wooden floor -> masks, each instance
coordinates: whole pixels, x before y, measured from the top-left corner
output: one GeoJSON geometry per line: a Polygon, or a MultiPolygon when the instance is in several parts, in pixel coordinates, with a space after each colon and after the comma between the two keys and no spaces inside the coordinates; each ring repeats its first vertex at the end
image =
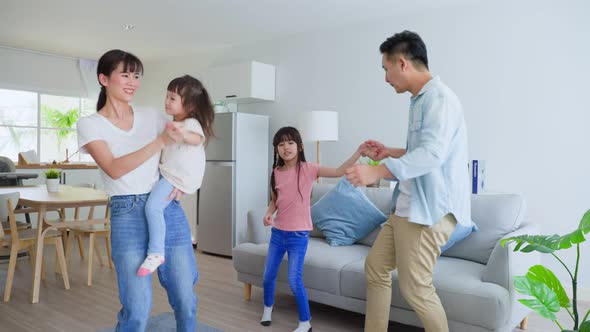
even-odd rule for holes
{"type": "MultiPolygon", "coordinates": [[[[106,267],[96,267],[92,287],[86,286],[86,262],[81,261],[75,251],[69,266],[71,290],[64,290],[62,277],[53,273],[53,263],[48,265],[47,280],[42,284],[39,304],[30,304],[31,267],[27,258],[19,259],[11,301],[7,303],[0,302],[0,331],[22,332],[27,331],[91,331],[115,325],[116,315],[120,307],[118,297],[115,272],[106,267]]],[[[230,259],[204,254],[197,251],[197,261],[199,265],[200,280],[196,288],[199,300],[198,307],[198,319],[202,322],[227,332],[240,331],[264,332],[291,331],[295,328],[298,320],[296,305],[293,297],[287,294],[277,294],[272,327],[263,327],[259,323],[262,305],[262,289],[253,286],[252,302],[244,302],[243,297],[243,285],[236,281],[236,275],[230,259]]],[[[314,332],[327,332],[362,331],[365,316],[335,308],[311,302],[314,332]]],[[[154,289],[153,314],[171,311],[164,291],[154,277],[154,289]]],[[[555,324],[533,315],[529,321],[529,332],[557,331],[555,324]]],[[[389,330],[399,332],[412,332],[424,330],[392,323],[389,330]]],[[[7,264],[0,264],[0,289],[3,289],[6,276],[7,264]]],[[[48,264],[55,260],[55,255],[52,251],[47,260],[48,264]]]]}

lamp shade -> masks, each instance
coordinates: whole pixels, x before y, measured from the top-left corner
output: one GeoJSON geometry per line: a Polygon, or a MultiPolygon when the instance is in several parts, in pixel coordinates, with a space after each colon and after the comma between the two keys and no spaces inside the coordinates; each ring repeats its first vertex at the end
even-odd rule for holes
{"type": "Polygon", "coordinates": [[[302,139],[305,141],[338,141],[338,113],[333,111],[313,111],[301,113],[299,124],[299,130],[301,131],[302,139]]]}

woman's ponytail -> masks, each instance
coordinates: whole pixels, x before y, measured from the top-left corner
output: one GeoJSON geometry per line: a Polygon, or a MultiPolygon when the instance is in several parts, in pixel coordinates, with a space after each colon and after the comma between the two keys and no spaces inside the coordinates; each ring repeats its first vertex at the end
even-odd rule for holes
{"type": "Polygon", "coordinates": [[[106,102],[106,91],[105,87],[101,85],[100,93],[98,99],[96,107],[97,112],[99,111],[105,106],[106,102]]]}

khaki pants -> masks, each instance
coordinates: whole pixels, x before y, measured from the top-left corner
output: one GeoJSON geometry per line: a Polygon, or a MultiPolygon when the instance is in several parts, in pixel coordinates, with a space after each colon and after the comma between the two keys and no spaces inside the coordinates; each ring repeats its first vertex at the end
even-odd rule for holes
{"type": "Polygon", "coordinates": [[[391,288],[392,282],[391,272],[397,267],[401,294],[411,306],[423,324],[426,332],[448,332],[448,325],[446,315],[432,282],[433,270],[437,259],[440,254],[440,247],[447,242],[456,224],[456,219],[452,214],[448,214],[444,217],[435,226],[430,227],[409,222],[407,218],[403,218],[392,214],[380,232],[365,262],[365,268],[367,279],[367,303],[365,325],[365,332],[387,332],[392,292],[391,288]]]}

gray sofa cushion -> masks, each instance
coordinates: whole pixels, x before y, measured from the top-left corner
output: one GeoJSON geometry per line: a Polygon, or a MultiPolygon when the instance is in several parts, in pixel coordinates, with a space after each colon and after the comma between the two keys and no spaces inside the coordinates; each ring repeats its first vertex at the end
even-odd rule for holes
{"type": "Polygon", "coordinates": [[[312,190],[311,200],[310,201],[312,206],[322,197],[333,188],[335,187],[335,184],[323,184],[319,185],[316,183],[314,183],[312,190]]]}
{"type": "Polygon", "coordinates": [[[376,207],[382,211],[385,215],[389,216],[391,213],[393,192],[393,188],[371,188],[363,187],[362,189],[367,197],[374,203],[376,207]]]}
{"type": "Polygon", "coordinates": [[[526,211],[526,206],[523,196],[516,194],[481,194],[472,196],[471,204],[472,208],[472,220],[479,226],[479,231],[473,233],[465,239],[457,243],[442,254],[443,256],[460,258],[486,264],[495,246],[501,238],[519,227],[526,211]]]}
{"type": "MultiPolygon", "coordinates": [[[[307,253],[305,259],[304,272],[303,276],[305,287],[330,293],[336,295],[340,295],[340,272],[343,267],[353,262],[366,257],[370,248],[363,245],[355,245],[339,247],[331,247],[324,239],[314,238],[310,238],[307,253]]],[[[233,261],[235,269],[240,272],[255,275],[263,276],[266,257],[268,249],[268,244],[260,244],[244,243],[234,248],[233,253],[233,261]]],[[[284,282],[288,282],[287,255],[284,258],[285,263],[281,265],[279,270],[278,279],[284,282]]]]}
{"type": "MultiPolygon", "coordinates": [[[[509,292],[497,284],[482,282],[482,276],[485,266],[477,263],[454,258],[440,257],[435,268],[434,283],[449,320],[482,326],[492,330],[500,327],[507,323],[510,304],[509,292]]],[[[342,270],[341,295],[366,300],[366,279],[364,271],[364,258],[346,265],[342,270]]],[[[392,288],[392,306],[411,310],[410,306],[403,298],[400,292],[397,271],[393,271],[392,288]]]]}

